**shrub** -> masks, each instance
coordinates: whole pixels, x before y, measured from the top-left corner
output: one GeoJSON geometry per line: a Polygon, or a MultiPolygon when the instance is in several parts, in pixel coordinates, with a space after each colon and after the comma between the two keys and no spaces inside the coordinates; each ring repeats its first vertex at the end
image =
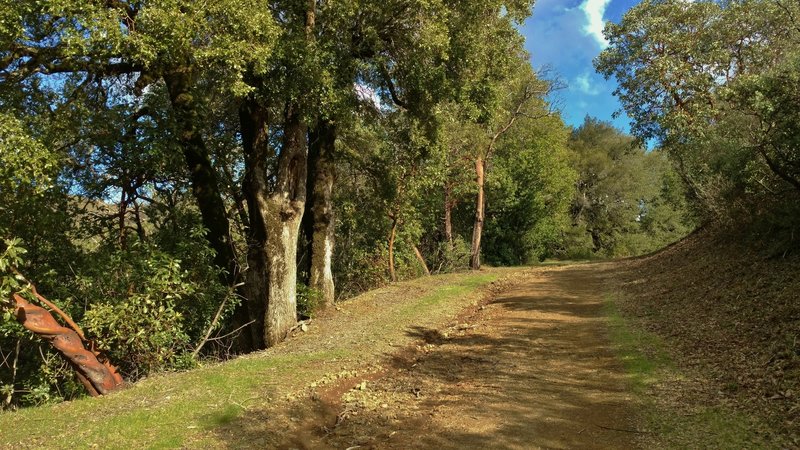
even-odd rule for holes
{"type": "Polygon", "coordinates": [[[302,283],[298,283],[297,286],[296,296],[297,302],[297,314],[299,319],[313,318],[315,313],[320,307],[323,301],[322,292],[316,289],[311,288],[302,283]]]}
{"type": "Polygon", "coordinates": [[[87,333],[92,336],[100,347],[108,352],[111,358],[128,378],[135,379],[155,371],[173,368],[188,347],[189,337],[186,331],[183,314],[179,311],[181,304],[199,301],[196,285],[187,281],[188,273],[181,268],[181,261],[139,245],[128,251],[111,254],[106,262],[108,266],[107,277],[82,278],[79,283],[88,298],[97,299],[90,306],[83,320],[87,333]]]}

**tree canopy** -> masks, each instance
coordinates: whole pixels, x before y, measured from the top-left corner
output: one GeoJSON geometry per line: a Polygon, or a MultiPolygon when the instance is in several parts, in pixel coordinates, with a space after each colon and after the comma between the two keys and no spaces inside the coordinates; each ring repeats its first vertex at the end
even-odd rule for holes
{"type": "Polygon", "coordinates": [[[605,31],[611,45],[596,60],[597,69],[608,77],[614,77],[619,83],[618,95],[627,114],[631,117],[634,134],[642,140],[654,139],[675,162],[679,174],[688,187],[696,212],[705,218],[727,218],[749,215],[750,210],[761,216],[777,209],[796,208],[800,185],[798,175],[798,148],[795,141],[797,123],[791,98],[797,98],[797,83],[798,3],[779,0],[740,0],[727,2],[664,0],[647,0],[632,8],[619,24],[610,24],[605,31]]]}

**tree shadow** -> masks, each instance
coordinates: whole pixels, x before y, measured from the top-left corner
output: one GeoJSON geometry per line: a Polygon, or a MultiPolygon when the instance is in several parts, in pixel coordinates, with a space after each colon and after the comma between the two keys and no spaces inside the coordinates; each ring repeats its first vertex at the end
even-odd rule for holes
{"type": "Polygon", "coordinates": [[[602,314],[602,301],[596,293],[602,281],[594,271],[568,269],[550,272],[533,282],[523,284],[498,297],[468,323],[442,330],[413,326],[406,332],[417,344],[385,357],[385,371],[375,375],[365,388],[354,378],[280,408],[284,417],[271,417],[267,411],[250,411],[214,430],[218,437],[229,436],[225,440],[231,448],[262,446],[273,448],[440,448],[630,448],[635,430],[627,378],[608,340],[602,314]],[[284,427],[282,437],[265,438],[274,427],[284,427]]]}

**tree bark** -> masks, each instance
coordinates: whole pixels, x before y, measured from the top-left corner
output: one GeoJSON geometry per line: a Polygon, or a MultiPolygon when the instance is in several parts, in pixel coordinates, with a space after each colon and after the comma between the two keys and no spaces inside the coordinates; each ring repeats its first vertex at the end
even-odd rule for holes
{"type": "Polygon", "coordinates": [[[320,292],[325,306],[333,305],[335,298],[335,289],[332,270],[332,261],[334,246],[334,233],[335,229],[333,199],[333,189],[335,178],[335,167],[333,154],[335,149],[336,129],[333,123],[322,121],[310,135],[309,152],[309,179],[307,189],[310,196],[306,204],[306,211],[303,219],[305,223],[304,229],[308,246],[306,253],[309,260],[308,270],[309,274],[308,286],[320,292]]]}
{"type": "Polygon", "coordinates": [[[475,159],[476,184],[478,189],[476,197],[475,215],[471,247],[470,267],[474,270],[479,270],[481,265],[480,258],[480,249],[482,232],[484,221],[484,209],[485,205],[484,195],[485,171],[486,167],[484,158],[480,156],[475,159]]]}
{"type": "Polygon", "coordinates": [[[451,249],[452,249],[453,245],[452,218],[452,211],[453,207],[452,196],[452,188],[449,184],[445,184],[444,197],[444,230],[445,238],[451,249]]]}
{"type": "MultiPolygon", "coordinates": [[[[194,95],[192,91],[193,75],[190,68],[184,67],[170,71],[163,76],[169,95],[178,131],[178,138],[190,176],[192,191],[206,229],[206,238],[215,253],[214,264],[226,271],[220,280],[227,286],[234,286],[239,276],[235,249],[230,235],[229,222],[219,186],[217,175],[212,165],[207,147],[198,126],[202,123],[199,108],[194,99],[194,95]]],[[[249,306],[247,301],[242,301],[234,311],[233,328],[244,327],[250,320],[249,306]]],[[[242,333],[241,338],[236,345],[238,351],[247,352],[259,347],[246,338],[246,333],[242,333]]]]}
{"type": "Polygon", "coordinates": [[[593,247],[593,252],[595,253],[599,252],[602,248],[603,244],[601,236],[599,231],[595,229],[588,230],[588,231],[592,239],[593,247]]]}
{"type": "Polygon", "coordinates": [[[123,185],[120,195],[120,201],[118,207],[117,220],[118,218],[118,243],[120,250],[127,250],[127,239],[126,220],[128,201],[127,194],[127,190],[123,185]]]}
{"type": "Polygon", "coordinates": [[[98,353],[85,348],[82,340],[77,331],[60,325],[46,309],[30,303],[18,294],[13,294],[12,299],[14,303],[14,314],[18,322],[25,328],[47,341],[64,357],[77,373],[80,380],[92,396],[105,395],[123,386],[124,382],[117,369],[106,360],[98,353]]]}
{"type": "MultiPolygon", "coordinates": [[[[252,191],[247,193],[250,212],[251,244],[248,254],[252,257],[251,277],[257,278],[261,284],[252,286],[249,295],[257,299],[258,308],[265,304],[263,324],[263,342],[267,348],[282,342],[297,322],[297,301],[296,296],[298,239],[305,206],[308,163],[307,127],[303,121],[301,112],[295,100],[287,100],[284,112],[282,144],[278,153],[271,186],[267,184],[266,172],[267,155],[271,155],[268,135],[269,125],[267,113],[268,107],[251,97],[240,110],[242,130],[250,129],[252,141],[246,144],[251,146],[250,170],[252,175],[252,191]]],[[[313,41],[316,1],[308,0],[305,7],[304,33],[307,44],[313,41]]],[[[267,80],[260,78],[250,80],[257,86],[264,85],[267,80]]]]}
{"type": "Polygon", "coordinates": [[[392,282],[396,282],[397,280],[394,261],[394,247],[395,243],[398,220],[396,214],[392,214],[390,217],[392,221],[392,223],[388,243],[388,248],[389,270],[390,278],[392,282]]]}
{"type": "Polygon", "coordinates": [[[240,290],[241,297],[248,305],[248,322],[253,322],[252,326],[245,330],[243,340],[250,342],[254,348],[265,348],[265,320],[268,301],[268,279],[267,275],[268,257],[266,250],[268,211],[265,206],[270,193],[267,164],[271,155],[268,128],[269,121],[268,110],[254,101],[246,101],[240,108],[240,125],[244,154],[245,170],[242,189],[248,209],[247,244],[247,266],[244,272],[244,284],[240,290]]]}
{"type": "Polygon", "coordinates": [[[303,122],[295,105],[289,104],[285,112],[283,146],[278,157],[275,188],[271,194],[260,202],[259,206],[263,213],[266,236],[265,247],[267,256],[268,300],[266,307],[264,341],[268,347],[273,346],[282,341],[297,322],[296,294],[297,272],[296,262],[297,254],[297,243],[305,204],[308,149],[307,144],[307,128],[303,122]]]}

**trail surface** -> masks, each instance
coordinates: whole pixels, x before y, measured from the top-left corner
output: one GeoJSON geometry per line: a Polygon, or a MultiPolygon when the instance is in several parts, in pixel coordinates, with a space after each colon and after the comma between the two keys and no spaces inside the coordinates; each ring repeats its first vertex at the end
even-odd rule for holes
{"type": "Polygon", "coordinates": [[[635,435],[633,396],[628,391],[624,370],[610,345],[603,309],[603,274],[608,265],[593,264],[536,269],[529,271],[484,306],[462,314],[458,322],[443,331],[416,327],[408,332],[422,339],[418,347],[393,356],[391,366],[371,377],[339,383],[313,392],[312,397],[318,406],[284,448],[412,448],[419,449],[464,448],[526,449],[537,448],[633,448],[635,435]]]}

